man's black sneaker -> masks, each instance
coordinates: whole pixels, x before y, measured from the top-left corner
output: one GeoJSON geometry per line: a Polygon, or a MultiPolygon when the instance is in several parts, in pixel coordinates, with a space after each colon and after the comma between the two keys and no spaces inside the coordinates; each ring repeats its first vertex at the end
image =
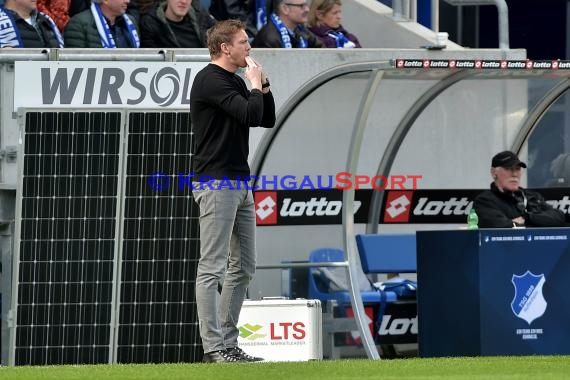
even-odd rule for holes
{"type": "Polygon", "coordinates": [[[243,361],[252,362],[263,361],[264,359],[260,357],[251,356],[238,347],[232,347],[234,348],[229,348],[227,351],[232,355],[239,358],[243,361]]]}
{"type": "Polygon", "coordinates": [[[239,357],[232,354],[227,350],[218,350],[220,351],[215,351],[203,354],[203,363],[227,363],[242,362],[247,361],[239,357]]]}

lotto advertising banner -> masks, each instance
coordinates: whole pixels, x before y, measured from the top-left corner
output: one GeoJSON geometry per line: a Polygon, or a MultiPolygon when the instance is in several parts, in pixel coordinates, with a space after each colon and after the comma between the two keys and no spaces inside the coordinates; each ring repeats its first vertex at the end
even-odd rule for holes
{"type": "MultiPolygon", "coordinates": [[[[300,225],[323,224],[342,224],[343,191],[335,189],[328,190],[292,190],[258,191],[254,192],[255,208],[257,225],[263,226],[278,225],[300,225]]],[[[355,194],[354,208],[355,220],[360,223],[365,223],[372,193],[372,190],[358,190],[355,194]]]]}
{"type": "MultiPolygon", "coordinates": [[[[379,317],[379,308],[377,305],[373,306],[365,305],[365,311],[370,331],[374,339],[377,344],[406,344],[417,343],[418,328],[417,319],[417,303],[413,300],[395,302],[389,303],[385,306],[384,313],[379,317]]],[[[361,336],[357,330],[344,334],[340,333],[336,334],[335,341],[340,345],[349,345],[362,344],[361,336]]],[[[345,317],[354,317],[353,309],[349,307],[345,309],[345,317]]]]}
{"type": "MultiPolygon", "coordinates": [[[[382,204],[379,223],[384,224],[457,224],[466,223],[466,219],[474,198],[483,190],[462,189],[430,190],[386,190],[382,204]]],[[[254,192],[257,225],[262,226],[291,225],[311,225],[342,224],[343,192],[334,188],[329,190],[290,190],[258,191],[254,192]]],[[[570,223],[570,189],[566,188],[539,189],[539,191],[552,206],[562,211],[566,216],[567,222],[570,223]]],[[[372,193],[372,189],[360,189],[355,191],[354,212],[354,219],[356,223],[367,223],[368,215],[372,193]]]]}
{"type": "Polygon", "coordinates": [[[84,107],[99,107],[103,105],[107,108],[111,107],[148,108],[189,108],[189,98],[191,86],[195,75],[208,64],[203,62],[55,62],[15,61],[15,83],[19,83],[14,90],[14,112],[19,108],[84,107]]]}
{"type": "Polygon", "coordinates": [[[385,77],[390,78],[400,78],[424,80],[424,79],[433,80],[443,79],[449,75],[450,71],[467,70],[478,79],[497,79],[507,77],[553,79],[564,79],[570,77],[570,61],[551,60],[547,61],[521,60],[483,60],[479,59],[467,60],[445,59],[419,59],[396,59],[392,61],[396,70],[389,70],[385,72],[385,77]]]}
{"type": "Polygon", "coordinates": [[[546,70],[560,70],[560,76],[568,76],[570,73],[570,61],[550,60],[551,61],[541,60],[536,61],[532,60],[486,60],[476,59],[472,60],[438,59],[395,59],[395,67],[399,69],[406,69],[410,68],[421,69],[464,69],[487,70],[523,70],[527,72],[534,70],[545,73],[546,70]]]}

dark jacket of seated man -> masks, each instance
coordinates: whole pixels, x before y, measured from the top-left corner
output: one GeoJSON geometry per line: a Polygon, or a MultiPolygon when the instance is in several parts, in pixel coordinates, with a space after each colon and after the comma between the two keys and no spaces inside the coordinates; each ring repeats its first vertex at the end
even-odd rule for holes
{"type": "Polygon", "coordinates": [[[484,191],[475,198],[473,206],[478,216],[480,228],[509,228],[522,226],[533,227],[560,227],[565,225],[565,215],[545,202],[544,198],[537,192],[526,190],[519,186],[522,173],[522,168],[526,168],[526,164],[520,160],[514,152],[504,151],[497,154],[493,157],[490,173],[493,179],[489,190],[484,191]]]}
{"type": "MultiPolygon", "coordinates": [[[[251,44],[252,47],[257,48],[282,48],[282,36],[275,26],[269,21],[257,34],[251,44]]],[[[304,28],[302,29],[295,29],[294,35],[289,35],[292,48],[302,48],[301,40],[305,39],[308,48],[325,48],[324,44],[311,32],[304,28]]]]}
{"type": "Polygon", "coordinates": [[[539,193],[521,188],[515,192],[505,191],[500,191],[494,183],[491,183],[491,188],[478,195],[474,201],[473,206],[478,214],[480,228],[511,228],[515,226],[513,220],[521,216],[524,220],[524,224],[516,223],[516,226],[539,227],[559,227],[564,226],[565,221],[565,217],[563,213],[549,205],[539,193]],[[526,197],[526,208],[524,205],[526,197]]]}

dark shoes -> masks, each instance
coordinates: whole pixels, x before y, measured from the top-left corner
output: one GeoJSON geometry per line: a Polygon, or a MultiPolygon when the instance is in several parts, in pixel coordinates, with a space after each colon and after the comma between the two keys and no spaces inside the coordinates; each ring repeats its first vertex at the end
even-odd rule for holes
{"type": "Polygon", "coordinates": [[[215,351],[204,354],[203,359],[203,363],[225,363],[248,362],[255,362],[264,360],[263,358],[251,356],[246,353],[239,347],[235,347],[230,349],[225,350],[215,351]]]}
{"type": "Polygon", "coordinates": [[[226,363],[243,362],[240,358],[231,354],[230,354],[228,350],[222,350],[218,351],[215,351],[203,354],[203,363],[226,363]]]}
{"type": "Polygon", "coordinates": [[[230,354],[235,356],[241,359],[241,361],[250,362],[252,362],[263,361],[264,359],[260,357],[255,357],[248,354],[244,352],[241,348],[237,347],[234,347],[227,350],[230,354]]]}

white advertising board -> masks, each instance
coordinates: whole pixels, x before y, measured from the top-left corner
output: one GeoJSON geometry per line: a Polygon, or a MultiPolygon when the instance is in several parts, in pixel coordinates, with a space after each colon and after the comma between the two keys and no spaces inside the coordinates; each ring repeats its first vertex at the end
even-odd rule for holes
{"type": "Polygon", "coordinates": [[[21,108],[94,108],[98,107],[113,108],[170,108],[185,109],[189,108],[190,91],[195,74],[206,66],[208,62],[114,62],[110,61],[92,62],[59,62],[15,61],[14,112],[21,108]]]}

